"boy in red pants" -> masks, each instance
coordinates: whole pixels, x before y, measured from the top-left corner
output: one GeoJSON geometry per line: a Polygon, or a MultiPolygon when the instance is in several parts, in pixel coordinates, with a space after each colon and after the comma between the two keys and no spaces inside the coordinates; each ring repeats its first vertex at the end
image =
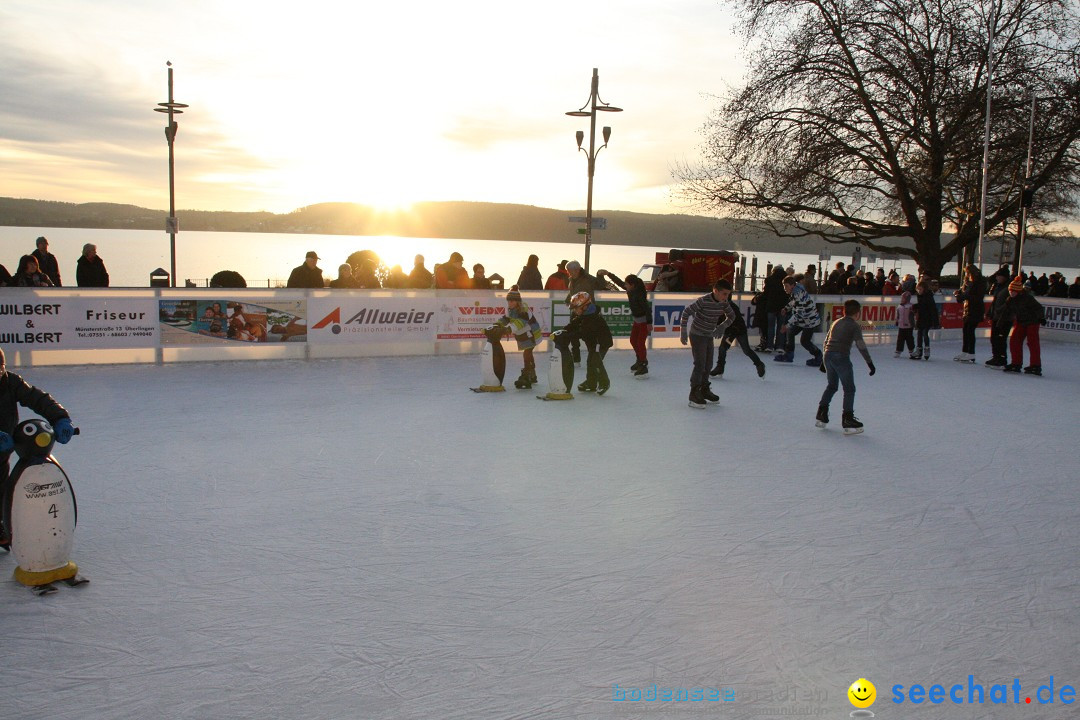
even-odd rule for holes
{"type": "Polygon", "coordinates": [[[1005,317],[1012,319],[1014,323],[1009,342],[1012,362],[1003,368],[1004,372],[1020,373],[1023,360],[1023,342],[1027,340],[1030,357],[1030,365],[1023,369],[1026,374],[1041,375],[1041,359],[1039,335],[1039,326],[1045,323],[1045,312],[1043,307],[1025,288],[1022,280],[1017,276],[1008,287],[1010,297],[1005,304],[1005,317]]]}

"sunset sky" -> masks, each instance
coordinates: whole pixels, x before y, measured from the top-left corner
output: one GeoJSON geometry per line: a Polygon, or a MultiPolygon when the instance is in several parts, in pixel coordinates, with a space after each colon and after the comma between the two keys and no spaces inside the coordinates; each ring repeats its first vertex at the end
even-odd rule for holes
{"type": "Polygon", "coordinates": [[[703,124],[721,96],[742,77],[742,43],[735,33],[731,5],[713,0],[549,0],[541,4],[467,0],[455,3],[316,0],[285,4],[236,0],[165,2],[157,0],[3,1],[0,15],[0,195],[77,202],[101,201],[168,207],[166,118],[151,109],[166,98],[166,59],[175,66],[175,99],[191,106],[179,119],[176,153],[178,209],[287,211],[319,201],[350,201],[394,209],[422,199],[508,202],[571,209],[585,205],[586,158],[575,149],[574,132],[588,129],[588,119],[565,116],[587,102],[593,66],[600,69],[600,98],[626,111],[600,115],[597,126],[612,125],[611,145],[599,155],[594,207],[649,212],[679,212],[688,209],[670,195],[673,165],[697,158],[703,124]]]}

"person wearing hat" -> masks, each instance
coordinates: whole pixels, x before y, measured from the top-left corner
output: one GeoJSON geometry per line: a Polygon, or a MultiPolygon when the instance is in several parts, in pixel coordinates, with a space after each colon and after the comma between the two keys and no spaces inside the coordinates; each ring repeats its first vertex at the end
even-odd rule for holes
{"type": "Polygon", "coordinates": [[[43,236],[37,238],[36,243],[36,250],[31,253],[38,260],[39,270],[49,278],[53,286],[60,287],[62,284],[57,259],[53,254],[48,251],[49,241],[43,236]]]}
{"type": "Polygon", "coordinates": [[[542,329],[529,307],[522,299],[518,286],[514,285],[506,295],[507,313],[488,329],[509,328],[517,343],[517,347],[523,353],[523,368],[519,377],[514,384],[517,389],[529,389],[538,381],[533,350],[542,338],[542,329]]]}
{"type": "Polygon", "coordinates": [[[310,251],[306,253],[305,263],[292,270],[287,285],[288,288],[324,288],[325,284],[321,269],[316,265],[320,259],[315,251],[310,251]]]}
{"type": "Polygon", "coordinates": [[[569,286],[569,275],[566,271],[567,260],[562,260],[557,267],[557,271],[548,276],[544,286],[545,290],[567,290],[569,286]]]}
{"type": "Polygon", "coordinates": [[[47,420],[54,427],[56,440],[62,444],[69,442],[73,436],[74,430],[68,411],[47,393],[29,384],[18,374],[7,372],[4,352],[0,347],[0,546],[6,550],[10,545],[10,502],[11,492],[8,486],[10,454],[14,447],[12,435],[18,422],[18,405],[28,408],[47,420]]]}
{"type": "Polygon", "coordinates": [[[1023,369],[1026,374],[1041,375],[1041,356],[1039,336],[1039,326],[1045,323],[1045,309],[1025,287],[1023,282],[1018,276],[1010,283],[1008,290],[1010,295],[1005,307],[1005,315],[1014,322],[1009,344],[1012,362],[1003,368],[1005,372],[1020,373],[1023,361],[1023,342],[1027,340],[1030,356],[1030,365],[1023,369]]]}
{"type": "MultiPolygon", "coordinates": [[[[565,302],[569,305],[572,298],[579,293],[585,292],[595,301],[597,291],[607,291],[606,283],[587,273],[578,261],[573,260],[566,263],[566,270],[569,276],[568,291],[565,302]]],[[[580,366],[581,358],[580,341],[574,336],[571,340],[570,348],[575,366],[580,366]]]]}
{"type": "Polygon", "coordinates": [[[1012,326],[1010,318],[1006,314],[1006,304],[1009,299],[1009,289],[1010,280],[1008,268],[1001,268],[993,276],[994,284],[989,293],[993,298],[989,309],[989,315],[991,323],[991,329],[990,340],[993,357],[984,364],[988,367],[1001,369],[1008,364],[1007,355],[1007,339],[1012,326]]]}

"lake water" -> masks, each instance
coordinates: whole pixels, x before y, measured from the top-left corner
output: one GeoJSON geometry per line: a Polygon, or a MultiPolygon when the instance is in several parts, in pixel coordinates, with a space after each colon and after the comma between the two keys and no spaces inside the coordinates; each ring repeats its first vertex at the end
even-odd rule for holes
{"type": "MultiPolygon", "coordinates": [[[[424,254],[428,270],[455,251],[462,253],[467,268],[480,261],[489,276],[498,272],[512,285],[530,254],[539,255],[542,276],[552,273],[561,259],[584,261],[584,243],[503,241],[375,236],[315,235],[186,231],[177,235],[177,284],[182,286],[187,278],[202,286],[218,270],[235,270],[243,276],[250,287],[282,286],[293,268],[301,264],[308,249],[318,252],[325,278],[336,278],[338,266],[355,250],[374,250],[389,267],[399,263],[408,273],[416,254],[424,254]]],[[[51,252],[57,256],[64,285],[75,285],[76,263],[85,243],[95,243],[107,267],[114,287],[148,287],[150,273],[158,268],[169,269],[169,236],[163,232],[144,230],[0,227],[0,260],[11,273],[16,270],[19,257],[34,250],[36,237],[43,235],[49,239],[51,252]]],[[[622,276],[637,272],[643,264],[654,262],[655,252],[670,250],[668,246],[649,247],[592,244],[590,270],[604,268],[622,276]]],[[[793,264],[800,270],[818,261],[817,254],[759,253],[740,251],[747,259],[747,274],[751,268],[751,258],[757,255],[759,276],[764,274],[767,263],[793,264]]],[[[917,266],[913,260],[878,260],[877,265],[915,274],[917,266]]],[[[834,251],[829,266],[840,260],[850,263],[850,256],[834,251]]],[[[1031,268],[1037,272],[1052,272],[1060,268],[1031,268]]],[[[945,273],[955,272],[954,265],[946,266],[945,273]]]]}

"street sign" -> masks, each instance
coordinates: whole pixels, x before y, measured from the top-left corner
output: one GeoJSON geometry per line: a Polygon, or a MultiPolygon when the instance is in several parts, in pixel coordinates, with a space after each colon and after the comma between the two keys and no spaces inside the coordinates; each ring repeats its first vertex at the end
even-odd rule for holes
{"type": "MultiPolygon", "coordinates": [[[[606,218],[594,217],[592,219],[592,229],[597,230],[606,230],[606,218]]],[[[587,223],[587,216],[569,216],[567,221],[572,222],[587,223]]],[[[578,234],[583,234],[580,230],[578,234]]]]}

